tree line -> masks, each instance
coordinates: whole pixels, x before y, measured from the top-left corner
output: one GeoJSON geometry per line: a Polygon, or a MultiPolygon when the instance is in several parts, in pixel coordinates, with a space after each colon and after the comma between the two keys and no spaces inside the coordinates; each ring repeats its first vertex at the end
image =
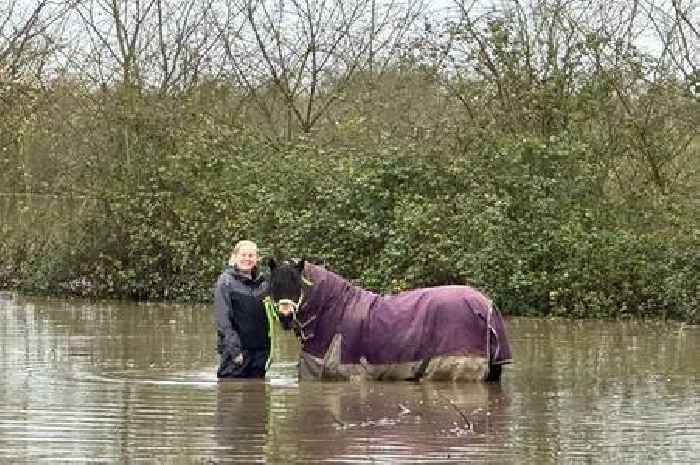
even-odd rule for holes
{"type": "Polygon", "coordinates": [[[700,86],[698,21],[700,6],[696,0],[643,1],[555,0],[450,1],[437,8],[426,0],[187,0],[79,0],[64,2],[10,0],[7,13],[0,19],[0,215],[0,285],[37,292],[152,299],[204,300],[231,244],[241,237],[255,237],[266,252],[314,256],[365,286],[388,292],[419,285],[468,282],[490,291],[507,313],[579,316],[663,316],[694,320],[699,297],[697,208],[700,86]]]}

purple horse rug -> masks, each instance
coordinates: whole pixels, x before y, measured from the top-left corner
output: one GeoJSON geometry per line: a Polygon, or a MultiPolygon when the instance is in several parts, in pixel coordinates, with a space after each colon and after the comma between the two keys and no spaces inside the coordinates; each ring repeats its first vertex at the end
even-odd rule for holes
{"type": "Polygon", "coordinates": [[[304,268],[304,276],[311,284],[306,290],[297,316],[302,343],[299,377],[321,379],[461,380],[477,381],[488,380],[493,371],[500,373],[501,366],[511,362],[511,350],[503,319],[490,300],[473,288],[465,286],[445,286],[412,290],[392,295],[381,295],[359,288],[338,275],[323,268],[307,263],[304,268]]]}

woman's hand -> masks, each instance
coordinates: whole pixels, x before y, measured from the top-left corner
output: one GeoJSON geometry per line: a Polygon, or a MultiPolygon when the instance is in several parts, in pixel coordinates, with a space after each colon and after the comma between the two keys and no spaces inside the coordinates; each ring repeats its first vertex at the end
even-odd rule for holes
{"type": "Polygon", "coordinates": [[[290,316],[293,313],[294,309],[294,304],[290,301],[286,301],[282,302],[282,301],[278,303],[278,313],[283,316],[286,317],[290,316]]]}

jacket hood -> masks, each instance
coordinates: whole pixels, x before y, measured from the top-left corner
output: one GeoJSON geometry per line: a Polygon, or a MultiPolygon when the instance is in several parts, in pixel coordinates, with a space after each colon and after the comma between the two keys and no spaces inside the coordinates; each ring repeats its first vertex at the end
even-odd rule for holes
{"type": "Polygon", "coordinates": [[[231,275],[240,281],[244,282],[248,282],[257,283],[264,280],[264,276],[259,270],[257,266],[251,269],[251,273],[250,277],[239,270],[238,266],[226,264],[224,268],[224,272],[231,275]]]}

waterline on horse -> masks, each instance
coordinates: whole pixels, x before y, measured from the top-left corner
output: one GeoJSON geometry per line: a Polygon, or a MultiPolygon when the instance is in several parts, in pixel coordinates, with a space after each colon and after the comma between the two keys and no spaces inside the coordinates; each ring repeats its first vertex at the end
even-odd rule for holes
{"type": "Polygon", "coordinates": [[[488,298],[476,289],[466,286],[443,286],[405,291],[397,294],[381,295],[361,288],[329,270],[303,261],[278,263],[270,258],[270,292],[274,301],[284,309],[283,326],[295,330],[301,341],[299,374],[302,379],[373,380],[422,380],[499,381],[502,366],[511,362],[511,351],[504,322],[499,312],[488,298]]]}

